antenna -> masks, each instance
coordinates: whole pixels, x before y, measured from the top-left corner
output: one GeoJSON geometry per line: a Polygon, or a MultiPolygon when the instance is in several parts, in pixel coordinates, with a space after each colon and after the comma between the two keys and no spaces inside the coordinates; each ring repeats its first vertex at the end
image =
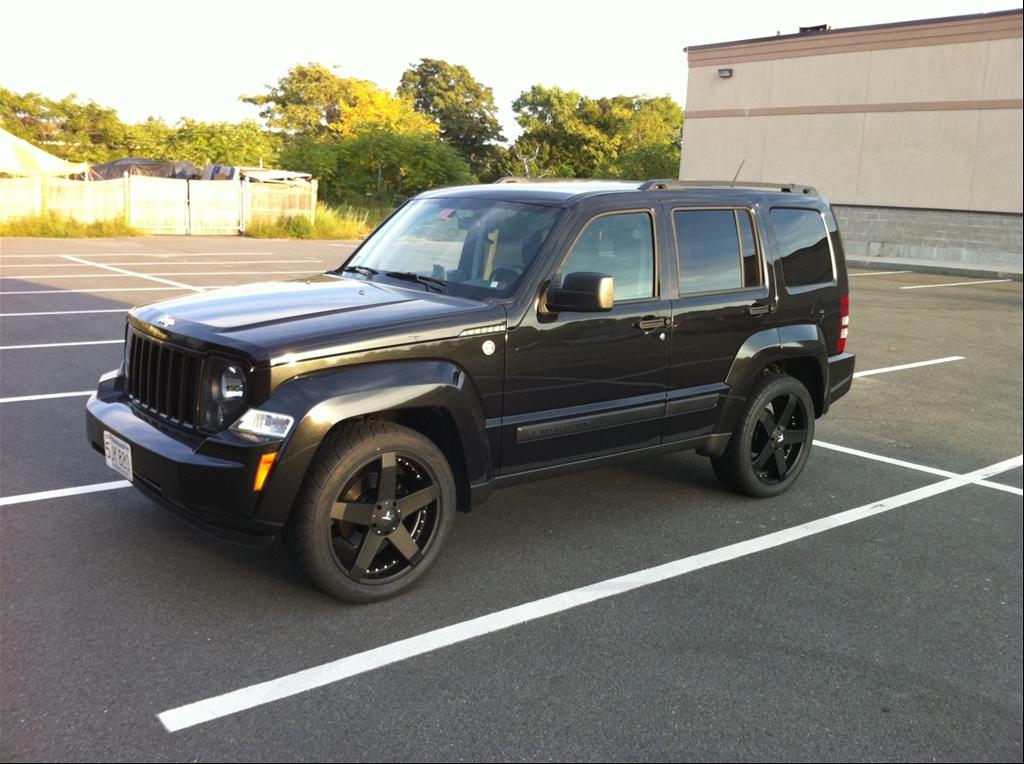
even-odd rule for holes
{"type": "Polygon", "coordinates": [[[743,166],[745,163],[745,157],[741,162],[732,180],[733,183],[735,183],[737,178],[741,171],[743,166]]]}

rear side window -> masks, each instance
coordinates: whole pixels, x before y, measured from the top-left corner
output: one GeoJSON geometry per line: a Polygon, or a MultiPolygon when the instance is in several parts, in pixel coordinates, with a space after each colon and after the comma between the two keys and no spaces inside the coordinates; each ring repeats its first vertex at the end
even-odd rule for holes
{"type": "Polygon", "coordinates": [[[778,240],[784,281],[788,288],[829,286],[835,283],[834,265],[825,224],[820,214],[816,210],[776,208],[770,212],[773,227],[778,240]]]}
{"type": "Polygon", "coordinates": [[[692,209],[673,211],[680,272],[682,294],[736,290],[762,285],[762,274],[750,212],[738,209],[692,209]]]}

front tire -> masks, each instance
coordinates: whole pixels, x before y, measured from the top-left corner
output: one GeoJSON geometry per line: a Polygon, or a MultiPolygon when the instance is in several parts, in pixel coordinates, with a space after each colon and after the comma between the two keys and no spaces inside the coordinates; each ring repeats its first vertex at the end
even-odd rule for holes
{"type": "Polygon", "coordinates": [[[739,493],[759,498],[775,496],[787,490],[796,480],[807,462],[814,434],[814,406],[806,387],[792,376],[776,373],[769,373],[762,376],[749,395],[747,404],[734,430],[728,446],[721,456],[711,460],[714,473],[725,486],[739,493]]]}
{"type": "Polygon", "coordinates": [[[324,592],[344,601],[362,603],[384,600],[411,587],[435,562],[448,535],[455,511],[456,489],[449,463],[435,444],[419,432],[388,422],[362,421],[331,434],[313,462],[284,533],[285,544],[300,570],[324,592]]]}

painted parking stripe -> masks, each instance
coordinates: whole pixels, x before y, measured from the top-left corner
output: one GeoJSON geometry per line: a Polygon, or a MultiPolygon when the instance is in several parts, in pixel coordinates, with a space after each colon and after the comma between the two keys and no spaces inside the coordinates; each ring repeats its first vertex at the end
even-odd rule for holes
{"type": "Polygon", "coordinates": [[[25,402],[43,400],[77,397],[83,397],[91,395],[94,391],[90,390],[79,391],[59,393],[19,396],[0,398],[0,404],[5,403],[25,402]]]}
{"type": "MultiPolygon", "coordinates": [[[[315,274],[317,271],[308,268],[297,270],[236,271],[202,271],[145,273],[144,276],[186,276],[263,275],[308,274],[315,274]]],[[[140,278],[138,274],[134,273],[126,274],[112,274],[108,273],[90,274],[39,274],[12,276],[0,276],[0,280],[5,279],[70,279],[93,278],[140,278]]]]}
{"type": "Polygon", "coordinates": [[[0,318],[21,317],[48,316],[76,315],[83,314],[123,313],[127,312],[127,307],[117,309],[74,310],[70,311],[52,311],[30,312],[0,313],[0,318]]]}
{"type": "Polygon", "coordinates": [[[900,288],[904,290],[917,289],[960,286],[1010,282],[1012,279],[994,279],[992,280],[978,280],[970,281],[923,285],[905,286],[900,288]]]}
{"type": "MultiPolygon", "coordinates": [[[[175,265],[247,265],[286,264],[308,262],[326,262],[320,258],[310,258],[306,257],[270,260],[249,260],[212,263],[208,260],[172,260],[125,262],[119,261],[114,264],[122,267],[129,266],[136,266],[159,267],[175,265]]],[[[47,263],[41,264],[28,263],[7,266],[0,264],[0,268],[9,267],[55,268],[86,268],[95,266],[70,263],[47,263]]],[[[18,278],[15,276],[7,276],[11,278],[18,278]]]]}
{"type": "Polygon", "coordinates": [[[157,716],[168,732],[174,732],[312,690],[420,655],[572,609],[703,569],[790,543],[968,485],[977,477],[988,477],[1020,466],[1024,460],[1019,456],[985,468],[799,525],[664,564],[561,593],[438,629],[268,681],[164,711],[157,716]]]}
{"type": "MultiPolygon", "coordinates": [[[[958,473],[927,466],[831,443],[815,439],[813,443],[814,449],[818,447],[883,463],[898,466],[941,477],[957,477],[958,473]]],[[[1018,495],[1024,495],[1024,489],[979,478],[971,482],[975,484],[1018,495]]]]}
{"type": "Polygon", "coordinates": [[[152,276],[128,270],[115,266],[96,262],[73,256],[63,255],[63,259],[85,265],[90,265],[116,273],[124,275],[134,276],[138,278],[198,292],[204,291],[200,288],[179,282],[155,276],[152,276]]]}
{"type": "Polygon", "coordinates": [[[0,351],[51,348],[79,346],[110,344],[123,344],[124,339],[118,339],[114,340],[84,341],[71,342],[15,345],[0,346],[0,351]]]}
{"type": "Polygon", "coordinates": [[[114,490],[131,487],[132,483],[126,480],[120,480],[66,488],[4,497],[0,497],[0,507],[32,502],[40,501],[105,491],[114,490]]]}
{"type": "MultiPolygon", "coordinates": [[[[74,253],[74,256],[89,257],[150,257],[155,258],[201,256],[231,257],[238,256],[280,256],[281,253],[269,252],[205,252],[172,251],[168,252],[104,252],[74,253]]],[[[72,256],[67,253],[35,253],[31,254],[5,254],[0,256],[0,260],[17,258],[21,259],[42,258],[54,258],[72,256]]]]}
{"type": "Polygon", "coordinates": [[[848,276],[852,277],[890,275],[901,274],[911,272],[904,270],[899,270],[895,271],[876,271],[866,272],[848,273],[848,276]]]}
{"type": "Polygon", "coordinates": [[[0,291],[0,295],[9,295],[32,294],[38,295],[67,294],[89,294],[115,292],[137,292],[160,291],[196,291],[191,287],[186,288],[174,287],[124,287],[104,288],[82,289],[53,289],[0,291]]]}
{"type": "Polygon", "coordinates": [[[957,361],[962,360],[966,357],[955,356],[941,358],[875,369],[861,371],[853,373],[854,378],[858,378],[897,371],[927,366],[957,361]]]}

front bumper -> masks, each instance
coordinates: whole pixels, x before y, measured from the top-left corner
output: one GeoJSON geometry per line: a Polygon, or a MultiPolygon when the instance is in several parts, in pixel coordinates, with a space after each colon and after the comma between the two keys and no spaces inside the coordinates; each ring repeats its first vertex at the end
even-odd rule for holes
{"type": "Polygon", "coordinates": [[[267,442],[228,432],[209,437],[188,437],[140,418],[129,403],[118,378],[102,379],[98,391],[89,400],[87,406],[87,434],[92,447],[103,453],[104,431],[108,431],[132,445],[133,486],[183,520],[215,537],[249,546],[266,546],[280,530],[280,525],[254,519],[260,495],[252,490],[259,458],[265,453],[278,450],[279,442],[267,442]]]}

